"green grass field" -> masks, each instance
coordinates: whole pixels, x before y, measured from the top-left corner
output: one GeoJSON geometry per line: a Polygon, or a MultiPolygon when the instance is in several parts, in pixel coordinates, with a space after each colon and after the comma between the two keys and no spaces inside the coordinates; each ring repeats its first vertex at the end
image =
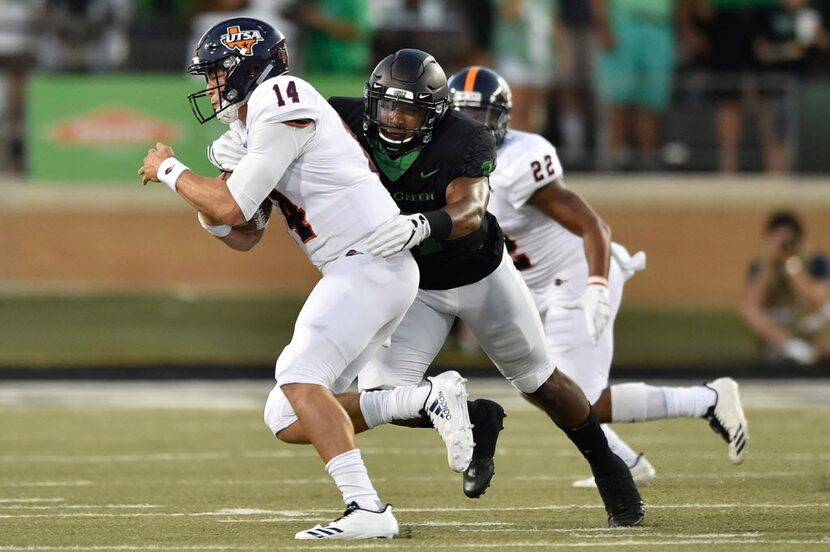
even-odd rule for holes
{"type": "MultiPolygon", "coordinates": [[[[12,295],[0,297],[0,367],[49,367],[187,364],[257,364],[271,367],[277,355],[290,339],[294,321],[304,298],[288,296],[237,296],[202,294],[114,294],[95,293],[68,295],[12,295]]],[[[722,310],[658,309],[624,305],[616,324],[615,363],[619,365],[646,364],[663,367],[752,362],[758,359],[754,345],[734,312],[722,310]]],[[[462,355],[450,340],[437,361],[444,366],[482,365],[488,362],[483,355],[462,355]]]]}
{"type": "Polygon", "coordinates": [[[396,541],[299,543],[292,539],[294,532],[334,517],[342,510],[340,498],[311,447],[285,445],[271,438],[261,420],[261,404],[269,389],[269,382],[204,384],[173,383],[73,386],[14,383],[0,388],[0,551],[338,550],[551,550],[555,549],[696,550],[830,550],[830,412],[826,382],[804,385],[813,400],[774,402],[794,395],[789,389],[755,384],[743,387],[752,438],[750,456],[741,467],[729,464],[724,443],[700,420],[687,420],[616,426],[635,448],[645,450],[658,471],[658,481],[642,490],[648,508],[644,528],[608,530],[598,496],[592,491],[571,488],[570,481],[586,475],[588,469],[567,440],[538,412],[516,397],[505,384],[471,383],[472,395],[486,394],[503,400],[509,412],[497,456],[497,475],[492,487],[481,500],[466,500],[461,491],[460,477],[448,470],[443,446],[433,431],[384,426],[357,438],[381,497],[395,505],[403,536],[396,541]]]}

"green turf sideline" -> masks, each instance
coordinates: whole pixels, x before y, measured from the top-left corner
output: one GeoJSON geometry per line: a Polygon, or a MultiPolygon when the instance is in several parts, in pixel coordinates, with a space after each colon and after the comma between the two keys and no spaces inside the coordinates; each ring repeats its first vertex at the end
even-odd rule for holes
{"type": "MultiPolygon", "coordinates": [[[[296,296],[153,293],[116,294],[112,293],[82,293],[78,294],[9,294],[0,297],[0,367],[10,370],[79,369],[127,369],[144,367],[187,371],[199,367],[220,370],[233,366],[253,376],[270,373],[277,355],[290,340],[293,324],[305,298],[296,296]]],[[[756,348],[735,312],[707,309],[659,309],[625,304],[616,322],[615,366],[619,369],[705,370],[733,366],[750,372],[760,365],[756,348]]],[[[472,368],[490,365],[484,354],[465,354],[451,336],[435,363],[443,367],[472,368]]]]}

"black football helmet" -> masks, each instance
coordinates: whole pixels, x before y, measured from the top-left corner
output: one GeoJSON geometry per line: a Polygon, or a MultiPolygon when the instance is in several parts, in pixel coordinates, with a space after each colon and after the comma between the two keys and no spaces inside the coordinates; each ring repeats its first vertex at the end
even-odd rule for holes
{"type": "Polygon", "coordinates": [[[488,68],[477,66],[472,66],[461,70],[451,76],[449,80],[452,107],[463,112],[478,121],[486,125],[492,131],[498,146],[503,142],[508,128],[512,106],[512,96],[510,87],[505,80],[496,72],[488,68]]]}
{"type": "Polygon", "coordinates": [[[216,117],[227,123],[231,122],[239,107],[245,103],[256,86],[267,78],[280,75],[288,71],[288,57],[284,35],[269,24],[257,19],[238,17],[216,24],[204,33],[197,44],[195,55],[187,70],[189,74],[204,76],[207,82],[224,72],[224,83],[201,90],[188,96],[193,113],[200,122],[204,123],[216,117]],[[205,105],[204,98],[218,95],[218,104],[205,105]]]}
{"type": "Polygon", "coordinates": [[[364,111],[363,130],[367,138],[373,145],[382,147],[388,154],[399,155],[423,147],[431,140],[434,128],[449,108],[449,92],[445,73],[432,55],[418,49],[402,49],[383,59],[373,71],[364,89],[364,111]],[[405,111],[420,122],[412,127],[390,121],[390,115],[397,110],[405,111]]]}

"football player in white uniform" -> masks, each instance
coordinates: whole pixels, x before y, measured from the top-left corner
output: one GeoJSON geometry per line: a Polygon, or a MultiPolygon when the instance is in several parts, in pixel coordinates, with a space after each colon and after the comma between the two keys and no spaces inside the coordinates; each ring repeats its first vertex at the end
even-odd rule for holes
{"type": "MultiPolygon", "coordinates": [[[[277,437],[287,443],[313,443],[348,506],[344,515],[333,522],[296,533],[298,540],[392,538],[400,531],[390,506],[380,502],[354,440],[355,429],[366,430],[365,421],[349,415],[340,402],[354,399],[334,396],[346,390],[367,360],[388,340],[416,296],[419,272],[409,251],[383,258],[367,254],[367,241],[374,231],[401,214],[373,171],[360,146],[344,127],[337,114],[309,83],[287,74],[288,58],[283,35],[264,21],[236,17],[213,26],[201,37],[188,72],[206,76],[206,89],[189,96],[194,113],[201,122],[217,117],[237,127],[248,147],[232,174],[213,178],[198,176],[173,156],[172,150],[161,143],[149,151],[139,172],[145,181],[161,181],[196,208],[201,225],[234,249],[248,250],[258,242],[270,211],[269,202],[278,206],[286,219],[289,232],[323,275],[299,313],[291,343],[280,353],[275,370],[276,382],[265,407],[265,422],[277,437]]],[[[381,391],[374,397],[391,405],[385,410],[390,420],[416,418],[424,408],[448,446],[448,460],[455,471],[464,471],[471,460],[473,446],[463,379],[454,371],[431,378],[431,385],[381,391]]]]}
{"type": "MultiPolygon", "coordinates": [[[[638,483],[649,483],[655,476],[655,471],[643,454],[638,454],[605,424],[612,422],[632,422],[681,417],[704,417],[727,442],[729,456],[733,463],[741,463],[746,455],[749,437],[736,383],[731,378],[720,378],[704,385],[692,387],[659,387],[636,383],[607,386],[613,351],[613,323],[621,302],[624,281],[646,266],[643,252],[630,257],[624,247],[610,241],[610,229],[584,200],[564,185],[562,167],[553,146],[540,135],[508,129],[512,103],[509,85],[501,76],[487,68],[475,66],[463,69],[449,78],[453,107],[489,126],[498,143],[498,166],[490,178],[492,193],[488,208],[497,218],[503,228],[508,249],[530,290],[544,323],[549,348],[557,366],[578,383],[594,406],[611,447],[628,465],[638,483]]],[[[580,487],[594,486],[593,477],[573,483],[580,487]]]]}

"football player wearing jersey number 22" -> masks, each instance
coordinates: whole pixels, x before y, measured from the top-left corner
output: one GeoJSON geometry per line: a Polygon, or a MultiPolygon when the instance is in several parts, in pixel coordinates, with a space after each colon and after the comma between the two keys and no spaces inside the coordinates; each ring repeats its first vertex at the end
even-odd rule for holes
{"type": "MultiPolygon", "coordinates": [[[[611,242],[610,229],[584,200],[565,185],[562,166],[553,145],[540,135],[509,129],[512,104],[510,86],[500,75],[487,67],[473,66],[461,70],[449,79],[453,107],[488,126],[498,143],[498,167],[490,177],[492,192],[489,208],[498,219],[505,232],[508,249],[530,290],[545,327],[549,348],[558,368],[577,382],[593,405],[612,450],[625,461],[638,485],[651,483],[657,472],[643,454],[638,454],[606,424],[610,422],[631,422],[684,417],[702,417],[727,441],[729,458],[734,463],[741,463],[748,452],[749,436],[736,382],[730,378],[720,378],[703,385],[688,387],[653,386],[642,383],[608,384],[613,352],[613,326],[620,305],[625,280],[645,267],[645,254],[630,256],[623,246],[611,242]]],[[[573,486],[587,488],[597,486],[592,476],[575,482],[573,486]]]]}
{"type": "MultiPolygon", "coordinates": [[[[347,508],[342,518],[297,533],[294,538],[307,540],[389,538],[397,536],[400,528],[390,506],[381,501],[371,482],[353,435],[367,428],[356,394],[339,394],[348,388],[368,359],[387,341],[416,297],[419,275],[416,263],[408,250],[387,256],[369,255],[367,241],[375,231],[399,217],[400,211],[382,185],[356,140],[346,131],[339,116],[309,83],[288,74],[288,56],[283,34],[262,20],[236,17],[213,26],[201,37],[188,72],[206,78],[206,88],[188,96],[194,113],[201,122],[217,118],[232,126],[248,146],[232,173],[209,178],[193,173],[162,143],[150,149],[139,172],[145,182],[162,182],[196,209],[201,226],[232,248],[245,251],[255,246],[266,227],[271,203],[285,215],[288,231],[323,275],[299,313],[293,337],[276,361],[276,382],[265,407],[265,423],[278,438],[287,443],[312,443],[342,495],[347,508]]],[[[455,371],[430,378],[430,385],[382,390],[375,397],[388,403],[387,421],[414,419],[425,409],[447,446],[450,466],[460,472],[470,464],[473,446],[464,381],[455,371]]]]}

